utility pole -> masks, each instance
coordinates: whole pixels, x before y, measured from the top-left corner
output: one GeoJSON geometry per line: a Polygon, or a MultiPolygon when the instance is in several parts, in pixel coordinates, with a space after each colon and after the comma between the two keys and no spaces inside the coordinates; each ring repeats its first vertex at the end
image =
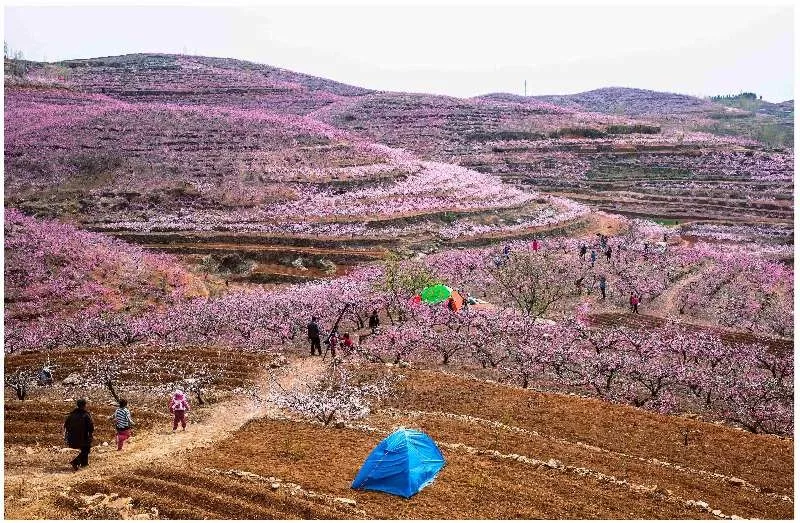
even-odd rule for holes
{"type": "Polygon", "coordinates": [[[524,96],[527,96],[527,80],[524,80],[524,96]]]}

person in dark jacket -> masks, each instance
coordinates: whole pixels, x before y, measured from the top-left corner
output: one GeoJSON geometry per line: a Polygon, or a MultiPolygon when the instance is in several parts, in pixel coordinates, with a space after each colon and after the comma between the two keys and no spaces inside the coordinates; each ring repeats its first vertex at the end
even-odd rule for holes
{"type": "Polygon", "coordinates": [[[322,355],[321,343],[320,336],[320,329],[316,317],[312,317],[311,321],[308,325],[308,337],[310,341],[311,347],[311,356],[315,355],[315,347],[321,357],[322,355]]]}
{"type": "Polygon", "coordinates": [[[602,297],[601,299],[604,300],[606,299],[606,277],[602,274],[599,278],[599,287],[602,297]]]}
{"type": "Polygon", "coordinates": [[[380,322],[377,308],[375,309],[369,318],[368,323],[369,328],[371,329],[373,334],[375,334],[380,322]]]}
{"type": "Polygon", "coordinates": [[[582,244],[580,248],[580,249],[579,253],[582,260],[585,260],[585,255],[587,254],[588,248],[586,244],[582,244]]]}
{"type": "Polygon", "coordinates": [[[77,471],[79,467],[84,467],[88,466],[88,458],[90,451],[92,442],[94,427],[93,421],[90,414],[86,409],[86,399],[78,399],[76,403],[76,407],[67,417],[64,423],[64,435],[67,445],[71,448],[76,449],[80,449],[80,453],[71,462],[73,470],[77,471]]]}
{"type": "Polygon", "coordinates": [[[611,246],[608,246],[605,252],[605,255],[608,261],[610,262],[612,254],[612,250],[611,246]]]}

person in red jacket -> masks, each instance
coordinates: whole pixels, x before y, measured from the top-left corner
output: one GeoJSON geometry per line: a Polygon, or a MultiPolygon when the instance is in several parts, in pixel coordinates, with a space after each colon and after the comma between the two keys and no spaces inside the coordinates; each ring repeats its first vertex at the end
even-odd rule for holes
{"type": "Polygon", "coordinates": [[[190,410],[190,407],[188,399],[182,391],[176,390],[171,397],[169,405],[170,413],[174,414],[173,425],[173,434],[177,429],[178,423],[180,423],[184,432],[186,429],[186,412],[190,410]]]}
{"type": "Polygon", "coordinates": [[[346,355],[352,349],[354,345],[349,333],[345,332],[347,333],[344,333],[341,341],[342,348],[346,350],[346,355]]]}
{"type": "Polygon", "coordinates": [[[629,300],[630,306],[632,312],[638,314],[638,305],[640,302],[640,298],[637,296],[632,292],[631,292],[629,300]]]}

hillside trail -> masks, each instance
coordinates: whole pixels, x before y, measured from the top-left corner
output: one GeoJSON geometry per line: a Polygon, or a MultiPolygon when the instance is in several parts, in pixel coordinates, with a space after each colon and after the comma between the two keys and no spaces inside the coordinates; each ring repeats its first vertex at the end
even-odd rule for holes
{"type": "Polygon", "coordinates": [[[705,274],[705,270],[701,270],[684,278],[683,278],[671,286],[664,292],[659,295],[651,302],[650,306],[657,315],[664,318],[674,317],[679,315],[678,304],[678,296],[683,290],[699,281],[705,274]]]}
{"type": "Polygon", "coordinates": [[[609,215],[591,212],[588,224],[579,231],[583,234],[590,235],[601,233],[610,236],[617,236],[625,232],[627,228],[622,221],[609,215]]]}
{"type": "MultiPolygon", "coordinates": [[[[253,396],[242,396],[216,404],[206,410],[202,420],[188,425],[186,431],[172,432],[169,426],[136,434],[126,442],[124,450],[118,453],[112,445],[94,449],[90,456],[90,465],[86,470],[72,471],[67,462],[74,456],[77,451],[54,455],[54,461],[63,461],[63,467],[56,466],[51,470],[34,469],[30,467],[5,471],[5,489],[24,482],[26,497],[36,500],[55,494],[86,480],[102,481],[106,477],[172,456],[176,456],[196,448],[206,447],[224,439],[238,430],[247,422],[256,418],[281,416],[281,411],[267,399],[272,385],[272,373],[266,369],[256,380],[255,389],[259,401],[253,396]]],[[[285,390],[294,390],[316,381],[328,366],[318,358],[298,358],[277,370],[275,380],[285,390]]]]}

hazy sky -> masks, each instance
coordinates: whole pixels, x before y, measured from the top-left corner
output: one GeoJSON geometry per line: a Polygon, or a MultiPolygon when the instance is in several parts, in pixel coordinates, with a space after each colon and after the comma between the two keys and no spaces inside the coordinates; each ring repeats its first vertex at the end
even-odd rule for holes
{"type": "Polygon", "coordinates": [[[527,80],[528,94],[566,94],[607,86],[636,87],[699,95],[753,91],[774,102],[793,98],[794,65],[793,46],[794,13],[792,7],[690,7],[642,7],[630,6],[580,7],[513,6],[497,7],[414,6],[284,7],[5,7],[4,38],[12,49],[22,51],[26,58],[50,61],[143,52],[186,53],[251,60],[374,89],[433,93],[467,96],[499,91],[523,94],[523,80],[527,80]]]}

